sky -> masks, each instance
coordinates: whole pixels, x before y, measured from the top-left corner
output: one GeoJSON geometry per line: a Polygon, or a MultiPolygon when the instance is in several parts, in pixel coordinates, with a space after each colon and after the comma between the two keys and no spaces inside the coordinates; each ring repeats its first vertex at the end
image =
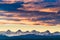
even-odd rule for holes
{"type": "Polygon", "coordinates": [[[14,24],[0,24],[0,31],[5,31],[10,30],[14,32],[16,32],[18,30],[22,30],[23,32],[27,31],[31,32],[33,30],[40,31],[38,32],[43,32],[47,30],[49,30],[51,33],[56,32],[60,32],[60,25],[52,26],[48,26],[50,27],[46,26],[34,25],[26,25],[14,24]]]}
{"type": "Polygon", "coordinates": [[[31,28],[35,29],[34,30],[43,31],[48,30],[52,32],[56,31],[60,31],[59,29],[60,27],[59,28],[60,24],[60,3],[59,5],[60,1],[58,0],[1,0],[0,3],[0,30],[3,31],[10,29],[10,30],[15,31],[20,28],[22,30],[27,30],[31,31],[32,29],[31,28]],[[15,26],[16,25],[18,26],[15,26]],[[25,25],[25,26],[24,27],[24,25],[25,25]],[[22,29],[22,27],[23,27],[23,28],[22,29]],[[42,28],[41,29],[41,27],[42,27],[42,28]],[[16,30],[16,28],[17,28],[17,29],[16,30]],[[40,30],[38,30],[38,29],[39,29],[40,30]]]}

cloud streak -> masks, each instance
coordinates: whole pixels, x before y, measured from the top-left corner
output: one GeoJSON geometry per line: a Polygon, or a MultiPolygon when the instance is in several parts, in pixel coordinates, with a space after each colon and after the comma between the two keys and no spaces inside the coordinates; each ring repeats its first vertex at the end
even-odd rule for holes
{"type": "MultiPolygon", "coordinates": [[[[45,2],[40,3],[42,2],[39,3],[38,1],[37,3],[35,2],[29,3],[31,2],[27,3],[22,2],[19,2],[10,4],[6,3],[8,4],[3,3],[5,4],[0,4],[1,5],[0,10],[0,24],[20,24],[33,25],[37,25],[48,26],[52,26],[60,24],[60,20],[59,22],[60,18],[60,6],[58,5],[57,4],[57,3],[52,2],[54,3],[50,2],[52,3],[48,2],[47,3],[45,2]],[[53,6],[51,6],[52,4],[53,6]],[[49,5],[50,5],[50,6],[49,7],[49,5]],[[55,5],[56,6],[54,6],[54,5],[55,5]],[[4,6],[6,7],[3,7],[4,6]]],[[[13,1],[14,1],[15,0],[13,0],[13,1]]],[[[30,0],[30,1],[31,1],[32,0],[30,0]]]]}

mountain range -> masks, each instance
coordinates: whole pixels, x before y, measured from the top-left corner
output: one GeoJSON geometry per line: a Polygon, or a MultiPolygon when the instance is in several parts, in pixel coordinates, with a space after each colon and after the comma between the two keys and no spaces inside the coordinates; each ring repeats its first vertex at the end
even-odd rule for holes
{"type": "Polygon", "coordinates": [[[60,40],[60,32],[58,32],[50,33],[49,30],[48,30],[44,32],[39,32],[35,30],[34,30],[30,32],[29,31],[23,32],[20,30],[16,31],[18,32],[13,32],[9,30],[5,31],[7,32],[3,31],[0,31],[0,40],[49,40],[47,39],[52,40],[52,39],[55,40],[60,40]]]}
{"type": "Polygon", "coordinates": [[[60,32],[49,33],[51,32],[47,30],[48,31],[42,32],[41,32],[34,30],[30,32],[29,31],[23,32],[20,30],[16,31],[18,32],[13,32],[9,30],[5,31],[7,32],[4,31],[0,31],[0,35],[5,35],[9,37],[16,36],[26,35],[30,34],[33,35],[31,34],[42,36],[49,36],[60,35],[60,32]]]}

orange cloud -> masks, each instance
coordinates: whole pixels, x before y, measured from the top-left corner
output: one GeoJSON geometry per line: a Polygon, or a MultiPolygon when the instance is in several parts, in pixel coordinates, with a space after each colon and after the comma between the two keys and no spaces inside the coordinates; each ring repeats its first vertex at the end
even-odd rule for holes
{"type": "MultiPolygon", "coordinates": [[[[1,13],[4,14],[5,16],[0,16],[0,24],[26,24],[26,25],[42,25],[42,26],[53,26],[53,25],[58,25],[59,23],[57,23],[58,21],[56,19],[52,19],[56,17],[52,16],[48,12],[48,15],[39,15],[43,13],[36,13],[36,14],[35,13],[28,13],[28,14],[24,13],[23,12],[21,13],[21,12],[16,13],[16,12],[6,12],[6,11],[0,11],[1,13]],[[27,15],[26,16],[21,16],[21,14],[27,15]],[[12,16],[9,16],[9,15],[12,15],[12,16]],[[31,16],[33,14],[33,16],[31,16]],[[38,14],[38,17],[37,14],[38,14]],[[30,15],[28,16],[28,15],[30,15]],[[9,17],[8,16],[9,16],[9,17]],[[29,17],[30,16],[30,17],[29,17]]],[[[45,14],[45,13],[44,13],[45,14]]],[[[57,16],[58,16],[58,15],[57,16]]],[[[58,20],[59,20],[59,19],[58,20]]]]}
{"type": "Polygon", "coordinates": [[[57,7],[53,8],[45,8],[39,10],[42,12],[55,12],[56,13],[60,11],[60,7],[57,7]]]}
{"type": "Polygon", "coordinates": [[[24,1],[22,0],[1,0],[4,1],[0,3],[5,3],[10,4],[20,1],[24,1]]]}
{"type": "Polygon", "coordinates": [[[55,7],[45,8],[43,8],[47,5],[49,4],[43,5],[45,4],[40,5],[42,4],[38,5],[37,5],[33,3],[28,3],[30,4],[23,4],[23,8],[17,8],[18,10],[22,10],[31,11],[35,11],[46,12],[52,12],[56,13],[60,11],[60,7],[55,7]]]}
{"type": "MultiPolygon", "coordinates": [[[[17,10],[21,10],[23,11],[18,11],[14,12],[16,11],[11,12],[10,10],[10,12],[6,11],[0,11],[0,16],[1,14],[0,19],[0,24],[22,24],[33,25],[37,25],[48,26],[52,26],[60,24],[60,20],[59,22],[60,18],[60,14],[58,12],[60,11],[60,7],[56,7],[52,8],[54,7],[47,8],[43,8],[47,5],[49,4],[45,3],[47,4],[42,3],[44,4],[38,4],[31,3],[27,4],[23,4],[23,7],[15,9],[17,10]]],[[[8,3],[14,3],[16,1],[14,0],[11,0],[7,1],[4,2],[8,3]]],[[[34,0],[26,0],[28,1],[25,0],[27,2],[32,1],[34,0]]],[[[7,7],[7,9],[8,9],[8,8],[7,7]]]]}

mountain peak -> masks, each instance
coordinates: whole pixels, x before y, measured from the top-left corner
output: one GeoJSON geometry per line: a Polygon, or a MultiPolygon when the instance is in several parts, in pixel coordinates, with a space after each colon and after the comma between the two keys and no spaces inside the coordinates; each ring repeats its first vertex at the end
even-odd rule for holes
{"type": "Polygon", "coordinates": [[[6,33],[9,34],[11,33],[11,30],[7,30],[6,33]]]}
{"type": "Polygon", "coordinates": [[[17,30],[16,33],[21,33],[22,31],[21,30],[17,30]]]}
{"type": "Polygon", "coordinates": [[[19,32],[23,32],[20,30],[16,31],[19,32]]]}
{"type": "Polygon", "coordinates": [[[51,31],[47,30],[44,32],[51,33],[49,32],[51,31]]]}
{"type": "Polygon", "coordinates": [[[7,30],[7,32],[11,32],[11,30],[7,30]]]}

